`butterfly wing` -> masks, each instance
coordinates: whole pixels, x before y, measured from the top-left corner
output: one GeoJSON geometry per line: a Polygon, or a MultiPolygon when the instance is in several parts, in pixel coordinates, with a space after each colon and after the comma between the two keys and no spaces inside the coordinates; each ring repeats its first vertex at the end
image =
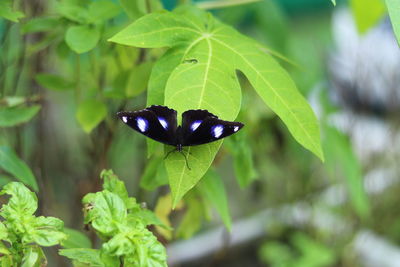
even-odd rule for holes
{"type": "Polygon", "coordinates": [[[233,134],[240,130],[244,125],[239,122],[235,122],[225,121],[218,119],[218,117],[209,112],[205,110],[190,110],[182,113],[182,127],[183,135],[182,146],[191,146],[204,144],[219,140],[223,138],[233,134]]]}
{"type": "Polygon", "coordinates": [[[176,145],[177,114],[178,113],[174,110],[164,106],[158,106],[154,105],[145,109],[136,111],[123,111],[117,113],[118,117],[126,124],[135,130],[144,135],[154,140],[165,144],[172,145],[176,145]]]}

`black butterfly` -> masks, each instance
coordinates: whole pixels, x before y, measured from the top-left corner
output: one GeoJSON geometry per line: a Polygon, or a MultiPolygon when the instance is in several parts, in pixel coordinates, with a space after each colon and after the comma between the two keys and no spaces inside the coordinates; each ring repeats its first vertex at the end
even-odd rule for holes
{"type": "Polygon", "coordinates": [[[231,122],[221,120],[216,116],[206,110],[191,110],[185,111],[182,115],[182,126],[177,126],[177,111],[164,106],[153,105],[142,110],[134,111],[122,111],[117,113],[118,117],[126,124],[140,133],[156,141],[169,145],[175,146],[177,151],[181,152],[183,147],[199,145],[209,143],[223,138],[233,134],[240,130],[244,125],[239,122],[231,122]]]}

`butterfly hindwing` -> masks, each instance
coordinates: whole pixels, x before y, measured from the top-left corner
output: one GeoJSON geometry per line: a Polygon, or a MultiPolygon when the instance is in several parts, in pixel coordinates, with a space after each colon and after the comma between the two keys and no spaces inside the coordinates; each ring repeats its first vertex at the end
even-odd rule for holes
{"type": "Polygon", "coordinates": [[[223,138],[233,134],[240,130],[243,126],[243,124],[238,122],[233,122],[225,121],[218,119],[218,117],[207,111],[203,110],[190,110],[182,113],[182,127],[183,135],[182,146],[188,146],[199,145],[209,143],[223,138]]]}
{"type": "Polygon", "coordinates": [[[177,115],[176,111],[163,106],[152,106],[145,109],[137,111],[129,112],[119,112],[117,114],[122,121],[129,126],[140,133],[152,139],[165,144],[172,145],[176,145],[176,141],[177,115]]]}

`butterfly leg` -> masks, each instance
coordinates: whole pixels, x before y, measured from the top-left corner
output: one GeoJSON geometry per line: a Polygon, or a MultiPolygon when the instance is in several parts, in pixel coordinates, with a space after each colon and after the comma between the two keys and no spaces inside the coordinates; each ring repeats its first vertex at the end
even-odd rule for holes
{"type": "MultiPolygon", "coordinates": [[[[183,156],[185,159],[186,165],[189,170],[191,170],[191,168],[189,166],[187,158],[187,155],[184,154],[183,150],[179,150],[175,148],[175,149],[172,150],[168,152],[164,158],[164,160],[172,153],[177,151],[178,152],[183,155],[183,156]]],[[[190,154],[192,153],[188,152],[186,153],[190,154]]]]}

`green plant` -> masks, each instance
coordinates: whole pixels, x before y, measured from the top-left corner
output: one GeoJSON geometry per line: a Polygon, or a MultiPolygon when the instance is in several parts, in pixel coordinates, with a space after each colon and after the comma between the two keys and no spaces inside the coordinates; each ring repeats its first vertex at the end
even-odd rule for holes
{"type": "Polygon", "coordinates": [[[4,186],[0,194],[11,196],[7,204],[3,204],[1,208],[0,215],[3,219],[0,223],[0,251],[1,255],[0,260],[1,266],[42,266],[47,264],[46,258],[41,247],[53,246],[58,244],[67,237],[63,231],[64,222],[59,219],[52,217],[46,217],[42,216],[36,217],[34,214],[38,207],[38,202],[35,194],[32,192],[21,183],[17,182],[11,182],[4,186]]]}

